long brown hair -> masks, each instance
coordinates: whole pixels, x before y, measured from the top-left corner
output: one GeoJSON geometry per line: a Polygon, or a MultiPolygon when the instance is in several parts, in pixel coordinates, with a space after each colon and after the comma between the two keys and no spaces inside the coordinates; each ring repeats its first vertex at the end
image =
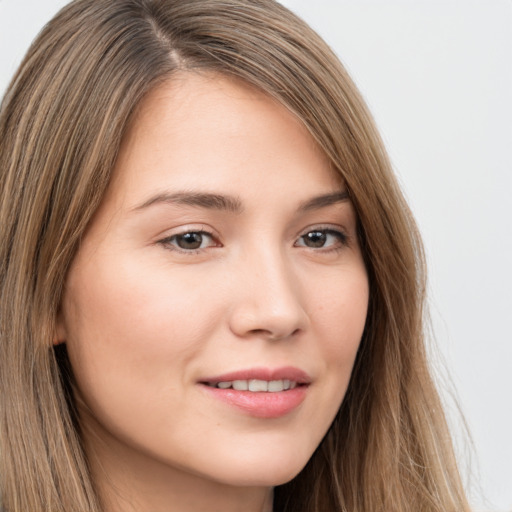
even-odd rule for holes
{"type": "Polygon", "coordinates": [[[138,103],[153,88],[179,70],[201,68],[240,78],[279,100],[302,121],[346,183],[358,215],[360,238],[370,279],[370,302],[366,327],[346,397],[331,428],[305,468],[294,480],[275,489],[275,510],[303,512],[351,511],[366,512],[460,512],[468,510],[438,395],[430,377],[423,341],[423,316],[425,281],[422,247],[414,221],[398,187],[372,118],[349,76],[326,44],[302,21],[273,0],[76,0],[63,9],[43,30],[30,49],[6,94],[0,110],[0,491],[3,507],[10,512],[101,512],[82,446],[69,386],[71,377],[64,355],[50,348],[66,274],[88,223],[105,193],[124,132],[138,103]]]}

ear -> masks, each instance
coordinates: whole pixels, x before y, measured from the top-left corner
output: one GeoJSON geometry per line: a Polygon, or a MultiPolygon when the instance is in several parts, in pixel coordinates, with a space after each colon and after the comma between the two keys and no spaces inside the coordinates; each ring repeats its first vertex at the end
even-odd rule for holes
{"type": "Polygon", "coordinates": [[[52,342],[52,345],[56,346],[66,341],[67,335],[66,329],[65,327],[64,316],[60,307],[56,317],[55,332],[52,342]]]}

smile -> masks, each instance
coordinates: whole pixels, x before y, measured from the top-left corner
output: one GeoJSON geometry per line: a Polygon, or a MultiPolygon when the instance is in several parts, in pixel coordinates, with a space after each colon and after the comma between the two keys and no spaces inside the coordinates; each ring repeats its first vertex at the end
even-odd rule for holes
{"type": "Polygon", "coordinates": [[[243,380],[225,381],[209,383],[206,383],[208,386],[221,389],[233,389],[239,391],[262,392],[281,392],[296,388],[298,384],[296,381],[292,381],[288,379],[265,381],[267,380],[253,379],[248,380],[243,380]]]}
{"type": "Polygon", "coordinates": [[[274,369],[264,368],[255,368],[227,373],[213,377],[202,379],[198,382],[206,394],[208,396],[238,410],[243,414],[262,419],[274,419],[286,416],[299,407],[309,393],[312,380],[306,372],[294,367],[283,367],[274,369]]]}

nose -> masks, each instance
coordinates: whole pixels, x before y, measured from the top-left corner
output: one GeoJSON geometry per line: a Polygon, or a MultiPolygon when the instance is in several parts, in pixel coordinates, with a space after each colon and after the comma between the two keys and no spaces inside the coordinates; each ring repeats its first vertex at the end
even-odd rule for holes
{"type": "Polygon", "coordinates": [[[257,337],[275,341],[289,338],[307,329],[309,318],[304,306],[304,300],[300,281],[294,273],[291,266],[282,255],[260,255],[248,260],[245,265],[241,265],[232,284],[237,290],[233,295],[234,299],[229,321],[231,331],[239,337],[246,338],[252,338],[257,337]]]}

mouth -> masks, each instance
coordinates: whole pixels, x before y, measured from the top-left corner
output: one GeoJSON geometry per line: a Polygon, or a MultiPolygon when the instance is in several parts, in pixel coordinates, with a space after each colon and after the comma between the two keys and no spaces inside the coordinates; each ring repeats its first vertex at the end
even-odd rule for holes
{"type": "Polygon", "coordinates": [[[232,389],[238,391],[248,391],[257,393],[266,392],[275,393],[294,389],[298,386],[303,386],[307,384],[299,384],[298,382],[287,379],[273,380],[270,381],[257,379],[250,379],[248,380],[236,380],[230,381],[208,382],[202,383],[207,386],[220,389],[232,389]]]}
{"type": "Polygon", "coordinates": [[[199,383],[209,396],[229,405],[249,416],[266,419],[283,417],[287,415],[299,407],[306,397],[308,389],[312,382],[310,377],[304,371],[294,368],[288,367],[274,370],[266,369],[254,369],[235,372],[201,380],[199,383]]]}

